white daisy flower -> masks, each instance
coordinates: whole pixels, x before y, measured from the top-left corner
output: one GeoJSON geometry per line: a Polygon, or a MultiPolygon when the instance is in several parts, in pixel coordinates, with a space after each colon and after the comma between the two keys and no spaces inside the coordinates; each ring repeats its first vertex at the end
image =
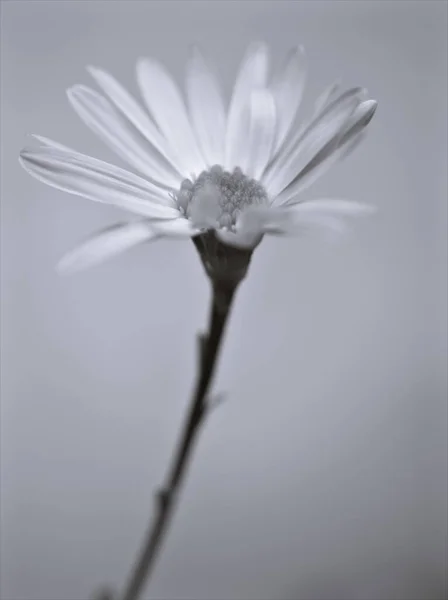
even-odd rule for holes
{"type": "Polygon", "coordinates": [[[364,130],[374,114],[377,103],[369,99],[361,87],[342,91],[334,84],[317,99],[314,113],[307,122],[296,126],[296,114],[304,92],[305,70],[303,49],[299,47],[290,52],[282,68],[270,79],[268,70],[269,54],[266,44],[251,45],[241,64],[227,110],[215,71],[195,47],[186,68],[186,103],[172,77],[160,63],[151,58],[139,59],[136,70],[138,83],[147,111],[109,74],[98,68],[87,68],[105,95],[83,85],[76,85],[68,90],[69,101],[82,120],[131,167],[129,171],[80,153],[42,136],[35,136],[42,146],[25,149],[20,154],[20,163],[33,176],[58,189],[93,200],[113,205],[139,216],[138,220],[118,224],[99,233],[63,258],[60,267],[72,270],[92,265],[135,245],[161,236],[193,237],[209,274],[215,254],[250,254],[265,234],[290,234],[314,228],[343,231],[345,217],[364,214],[371,209],[358,203],[335,199],[302,200],[301,193],[333,164],[351,152],[364,137],[364,130]]]}

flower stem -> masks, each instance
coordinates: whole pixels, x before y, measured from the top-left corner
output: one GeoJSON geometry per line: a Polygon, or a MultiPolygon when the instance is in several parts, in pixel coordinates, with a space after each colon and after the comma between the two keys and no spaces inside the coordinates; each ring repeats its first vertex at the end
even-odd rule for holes
{"type": "Polygon", "coordinates": [[[180,489],[192,454],[193,446],[208,410],[207,395],[213,375],[220,346],[238,283],[216,282],[212,281],[212,295],[208,331],[198,336],[198,373],[194,392],[192,396],[186,420],[181,432],[167,479],[167,483],[156,494],[156,508],[140,553],[133,569],[126,588],[121,596],[122,600],[138,600],[153,570],[178,498],[180,489]]]}

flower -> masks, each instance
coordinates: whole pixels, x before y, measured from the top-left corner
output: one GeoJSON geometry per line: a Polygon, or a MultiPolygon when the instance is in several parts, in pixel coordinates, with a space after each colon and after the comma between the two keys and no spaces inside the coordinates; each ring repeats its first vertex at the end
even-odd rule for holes
{"type": "MultiPolygon", "coordinates": [[[[97,68],[87,68],[105,95],[83,85],[76,85],[68,90],[69,101],[82,120],[132,168],[126,170],[80,153],[42,136],[34,136],[42,146],[22,149],[20,163],[30,174],[49,185],[70,193],[124,209],[140,218],[110,227],[94,236],[62,259],[60,268],[74,270],[91,265],[132,246],[162,236],[210,240],[211,236],[223,247],[250,254],[265,234],[288,234],[315,228],[337,231],[344,230],[344,217],[367,213],[370,208],[358,203],[335,199],[302,200],[300,194],[334,163],[349,154],[364,137],[364,130],[374,114],[377,102],[366,98],[366,91],[358,87],[340,91],[338,85],[333,85],[320,96],[311,119],[296,127],[296,114],[303,95],[305,79],[304,53],[302,47],[293,48],[280,70],[270,79],[268,72],[269,54],[267,46],[259,42],[249,48],[239,69],[227,111],[215,72],[198,49],[194,48],[186,69],[186,104],[177,86],[165,68],[152,58],[139,59],[136,70],[138,83],[147,111],[109,74],[97,68]]],[[[205,264],[205,244],[197,245],[205,264]]]]}

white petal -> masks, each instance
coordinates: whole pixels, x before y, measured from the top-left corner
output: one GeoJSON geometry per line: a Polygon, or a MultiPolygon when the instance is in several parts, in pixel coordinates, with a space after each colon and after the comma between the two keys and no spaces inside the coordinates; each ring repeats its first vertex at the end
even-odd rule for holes
{"type": "Polygon", "coordinates": [[[289,207],[271,208],[270,219],[267,228],[269,234],[269,228],[275,229],[276,228],[283,233],[290,234],[305,232],[313,228],[330,230],[334,232],[341,233],[345,232],[347,228],[343,217],[363,216],[372,214],[375,211],[373,207],[350,201],[334,199],[323,199],[299,203],[289,207]]]}
{"type": "Polygon", "coordinates": [[[252,92],[250,102],[250,117],[248,146],[246,158],[241,165],[242,170],[249,176],[259,181],[269,161],[273,147],[275,135],[276,121],[276,109],[273,97],[270,91],[266,89],[263,89],[252,92]]]}
{"type": "MultiPolygon", "coordinates": [[[[335,162],[342,160],[348,156],[365,140],[367,136],[367,132],[363,130],[359,132],[351,138],[346,140],[343,144],[342,142],[334,154],[333,152],[335,162]]],[[[310,175],[316,175],[314,181],[324,172],[323,168],[322,172],[310,174],[310,175]]],[[[328,167],[332,165],[331,159],[333,155],[329,157],[328,163],[328,167]]],[[[318,167],[324,167],[323,164],[318,167]]],[[[325,168],[326,171],[327,164],[325,168]]],[[[318,169],[314,170],[317,171],[318,169]]]]}
{"type": "MultiPolygon", "coordinates": [[[[356,107],[360,105],[366,93],[366,89],[361,87],[354,87],[345,91],[335,98],[332,96],[322,109],[310,121],[305,123],[303,127],[297,134],[297,140],[301,140],[325,127],[342,113],[347,113],[352,106],[352,115],[356,107]]],[[[290,148],[294,148],[295,144],[294,140],[289,144],[290,148]]]]}
{"type": "Polygon", "coordinates": [[[175,155],[172,151],[167,141],[160,132],[149,116],[141,107],[138,103],[117,80],[108,73],[95,67],[90,66],[87,68],[98,84],[111,100],[123,114],[150,143],[169,164],[174,168],[177,175],[187,175],[181,171],[176,163],[175,155]]]}
{"type": "Polygon", "coordinates": [[[147,186],[147,182],[133,174],[106,163],[81,154],[44,147],[36,149],[23,149],[20,155],[20,161],[22,165],[31,175],[55,188],[96,201],[110,204],[141,215],[165,219],[175,218],[179,213],[177,208],[168,206],[158,199],[147,186]]]}
{"type": "Polygon", "coordinates": [[[186,88],[191,118],[201,150],[208,166],[216,164],[222,165],[224,160],[224,149],[226,118],[224,104],[218,80],[214,72],[207,63],[199,49],[195,47],[188,63],[186,77],[186,88]]]}
{"type": "Polygon", "coordinates": [[[136,245],[157,237],[157,233],[149,226],[147,220],[133,223],[121,223],[108,228],[96,234],[67,254],[61,259],[58,265],[58,271],[65,273],[78,271],[98,264],[136,245]]]}
{"type": "Polygon", "coordinates": [[[267,229],[267,225],[269,221],[269,217],[272,211],[271,207],[259,206],[251,206],[243,210],[237,221],[235,231],[231,231],[223,229],[218,229],[215,233],[220,240],[225,243],[236,247],[245,248],[255,248],[260,242],[267,229]]]}
{"type": "Polygon", "coordinates": [[[158,185],[172,191],[178,188],[181,178],[159,160],[154,154],[145,138],[140,134],[123,118],[109,101],[94,90],[82,85],[76,85],[67,91],[69,101],[82,120],[120,156],[132,166],[158,185]]]}
{"type": "Polygon", "coordinates": [[[306,72],[304,50],[301,45],[292,51],[288,56],[282,69],[272,83],[271,88],[274,98],[277,111],[277,133],[275,145],[275,152],[279,149],[287,136],[293,123],[302,99],[305,86],[306,72]]]}
{"type": "Polygon", "coordinates": [[[340,145],[344,144],[349,141],[361,131],[369,124],[375,113],[377,108],[377,101],[373,100],[367,100],[360,103],[355,110],[352,115],[348,120],[345,130],[340,141],[340,145]]]}
{"type": "Polygon", "coordinates": [[[306,125],[296,139],[287,145],[274,160],[275,164],[266,177],[264,184],[272,197],[276,197],[288,186],[325,145],[338,136],[343,130],[349,118],[360,101],[359,96],[359,88],[355,88],[343,94],[333,102],[316,118],[306,125]]]}
{"type": "Polygon", "coordinates": [[[301,173],[295,185],[291,189],[289,193],[284,195],[279,203],[278,199],[276,204],[281,206],[288,205],[302,201],[301,194],[323,175],[335,164],[350,155],[366,137],[366,131],[361,131],[353,138],[340,145],[334,151],[330,148],[320,156],[316,157],[316,161],[312,161],[301,173]]]}
{"type": "Polygon", "coordinates": [[[196,176],[206,168],[205,162],[202,156],[189,120],[185,104],[175,83],[164,67],[153,59],[148,58],[139,60],[137,64],[137,79],[145,102],[156,123],[173,149],[185,173],[196,176]]]}
{"type": "Polygon", "coordinates": [[[352,152],[363,138],[361,134],[374,115],[377,106],[377,102],[373,100],[368,100],[360,104],[349,118],[340,134],[333,137],[312,159],[302,170],[285,190],[280,195],[276,200],[276,204],[280,205],[295,197],[307,188],[336,162],[344,158],[352,152]]]}
{"type": "Polygon", "coordinates": [[[296,215],[284,228],[283,233],[289,235],[303,235],[309,233],[337,234],[341,235],[347,233],[348,229],[346,222],[342,219],[330,214],[318,212],[311,213],[305,213],[296,215]]]}
{"type": "MultiPolygon", "coordinates": [[[[343,199],[329,198],[325,198],[298,203],[294,205],[290,209],[285,209],[290,215],[309,213],[307,214],[318,213],[323,213],[347,216],[359,216],[371,214],[375,211],[375,208],[369,205],[343,199]]],[[[278,210],[282,210],[280,207],[278,210]]]]}
{"type": "Polygon", "coordinates": [[[289,207],[279,207],[253,206],[242,213],[238,223],[236,233],[221,230],[216,232],[217,236],[225,243],[241,247],[254,247],[261,239],[264,234],[281,235],[289,235],[316,230],[330,231],[334,233],[344,233],[347,229],[344,217],[368,215],[374,211],[373,207],[338,199],[324,199],[302,203],[289,207]]]}
{"type": "Polygon", "coordinates": [[[145,200],[149,194],[150,199],[156,202],[161,203],[167,206],[176,208],[177,204],[173,199],[171,195],[159,186],[149,181],[138,176],[131,172],[120,168],[113,165],[81,153],[60,143],[43,136],[32,134],[34,138],[41,142],[45,146],[49,149],[68,153],[67,160],[73,159],[74,161],[87,162],[94,168],[101,170],[106,168],[116,173],[118,177],[131,182],[132,184],[142,188],[145,200]]]}
{"type": "Polygon", "coordinates": [[[326,88],[318,97],[315,103],[314,107],[314,111],[313,118],[317,117],[328,105],[330,101],[334,100],[335,95],[340,87],[340,81],[335,82],[326,88]]]}
{"type": "Polygon", "coordinates": [[[180,238],[191,237],[200,233],[200,230],[194,227],[192,223],[187,219],[183,217],[180,217],[175,219],[160,221],[151,221],[151,228],[159,234],[168,237],[176,237],[180,238]]]}
{"type": "Polygon", "coordinates": [[[49,138],[35,134],[31,134],[34,138],[40,142],[45,146],[49,148],[53,148],[53,149],[76,154],[78,155],[80,154],[71,148],[49,138]]]}
{"type": "Polygon", "coordinates": [[[218,239],[225,244],[238,248],[245,249],[253,249],[262,241],[263,233],[255,230],[251,231],[240,230],[235,232],[223,229],[219,229],[215,232],[218,239]]]}
{"type": "Polygon", "coordinates": [[[225,168],[229,170],[240,165],[241,158],[246,155],[247,147],[247,111],[252,91],[266,86],[268,73],[268,50],[265,44],[255,44],[250,47],[243,60],[236,79],[234,87],[228,115],[225,148],[225,168]]]}
{"type": "Polygon", "coordinates": [[[334,91],[338,89],[337,84],[333,84],[315,103],[321,105],[321,109],[315,109],[311,118],[305,121],[297,130],[293,136],[289,136],[285,143],[274,155],[269,166],[269,171],[267,175],[267,179],[271,179],[288,157],[296,150],[299,143],[309,134],[310,130],[329,119],[345,106],[354,97],[358,104],[362,101],[361,96],[365,93],[365,89],[359,87],[351,88],[340,94],[335,99],[334,91]]]}

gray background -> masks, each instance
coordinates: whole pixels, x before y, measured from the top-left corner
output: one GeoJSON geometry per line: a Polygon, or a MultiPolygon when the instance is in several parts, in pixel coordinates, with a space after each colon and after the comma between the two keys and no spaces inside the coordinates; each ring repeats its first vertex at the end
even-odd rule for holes
{"type": "Polygon", "coordinates": [[[77,82],[90,83],[85,64],[104,66],[135,92],[134,63],[140,55],[153,55],[163,60],[180,81],[189,44],[197,40],[219,66],[227,93],[244,48],[251,39],[266,39],[278,61],[291,45],[301,41],[307,49],[310,70],[304,111],[325,86],[340,77],[346,85],[363,84],[380,103],[367,141],[353,157],[318,182],[306,196],[336,195],[373,204],[380,209],[373,219],[356,224],[352,235],[334,247],[313,239],[263,240],[237,299],[215,387],[228,393],[228,401],[213,414],[203,432],[177,514],[147,598],[165,599],[434,600],[445,597],[446,519],[446,128],[446,3],[442,2],[59,2],[2,2],[1,93],[2,159],[2,355],[1,456],[2,476],[1,533],[2,599],[7,600],[82,600],[100,583],[122,584],[146,527],[153,490],[162,480],[193,382],[195,334],[204,324],[208,301],[208,285],[191,242],[165,242],[139,247],[96,269],[68,278],[59,278],[53,268],[60,256],[92,231],[120,219],[123,213],[46,187],[22,172],[16,158],[29,133],[40,133],[98,157],[121,164],[76,117],[65,98],[64,89],[77,82]]]}

